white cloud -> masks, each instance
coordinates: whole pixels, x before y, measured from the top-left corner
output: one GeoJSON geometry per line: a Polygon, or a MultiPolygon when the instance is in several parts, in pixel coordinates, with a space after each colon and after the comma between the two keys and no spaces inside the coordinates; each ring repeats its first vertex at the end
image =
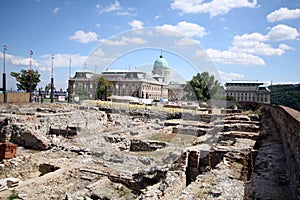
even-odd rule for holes
{"type": "Polygon", "coordinates": [[[134,16],[137,14],[132,11],[136,10],[136,8],[128,7],[130,8],[124,8],[120,5],[119,1],[115,1],[115,2],[105,7],[100,4],[97,4],[96,7],[96,11],[98,14],[109,13],[111,12],[116,15],[123,16],[134,16]]]}
{"type": "MultiPolygon", "coordinates": [[[[265,63],[263,59],[259,57],[248,53],[231,51],[225,50],[227,51],[222,51],[211,49],[207,49],[206,52],[213,61],[220,62],[226,64],[243,65],[247,66],[256,65],[265,65],[265,63]]],[[[200,52],[199,56],[200,56],[204,53],[200,52]]]]}
{"type": "Polygon", "coordinates": [[[201,43],[197,40],[196,40],[186,37],[183,38],[175,42],[176,45],[183,46],[188,46],[197,44],[196,45],[200,44],[201,43]]]}
{"type": "Polygon", "coordinates": [[[100,48],[98,49],[94,51],[93,51],[92,55],[93,53],[93,56],[101,57],[105,55],[102,49],[100,48]]]}
{"type": "Polygon", "coordinates": [[[116,12],[116,15],[123,16],[130,16],[135,15],[131,13],[128,11],[123,11],[121,12],[116,12]]]}
{"type": "Polygon", "coordinates": [[[135,37],[124,37],[124,35],[121,39],[117,40],[107,40],[105,39],[99,40],[105,44],[115,46],[119,46],[131,44],[143,44],[147,43],[147,41],[141,38],[135,37]]]}
{"type": "Polygon", "coordinates": [[[95,25],[96,28],[98,28],[102,25],[98,23],[98,24],[95,25]]]}
{"type": "MultiPolygon", "coordinates": [[[[234,36],[232,44],[226,51],[222,51],[211,49],[206,50],[208,54],[212,60],[226,64],[248,65],[265,65],[264,60],[257,55],[270,56],[280,56],[284,54],[288,50],[293,50],[295,49],[285,44],[279,44],[278,47],[273,47],[266,42],[274,41],[278,41],[292,39],[298,39],[299,34],[297,29],[284,25],[280,24],[271,28],[269,32],[265,35],[256,32],[249,34],[238,35],[234,36]]],[[[201,56],[199,52],[198,51],[198,56],[201,56]]]]}
{"type": "Polygon", "coordinates": [[[290,27],[288,26],[283,24],[279,24],[271,28],[271,29],[267,35],[266,36],[267,39],[270,40],[280,41],[283,40],[298,39],[296,38],[300,35],[299,34],[296,28],[290,27]]]}
{"type": "Polygon", "coordinates": [[[267,14],[267,18],[266,16],[268,22],[274,22],[282,20],[291,19],[295,19],[300,18],[300,9],[289,10],[288,8],[284,7],[274,11],[268,15],[267,14]]]}
{"type": "Polygon", "coordinates": [[[285,44],[281,44],[276,48],[272,47],[271,45],[266,43],[266,42],[274,40],[276,41],[290,39],[296,39],[299,34],[295,28],[289,27],[285,25],[278,25],[270,29],[268,34],[264,35],[260,33],[244,34],[240,36],[234,36],[233,41],[233,46],[229,48],[230,51],[243,52],[260,55],[265,55],[269,56],[276,55],[282,55],[288,50],[293,50],[293,48],[285,44]]]}
{"type": "Polygon", "coordinates": [[[283,50],[295,50],[295,49],[285,44],[279,44],[279,48],[283,50]]]}
{"type": "MultiPolygon", "coordinates": [[[[10,60],[9,58],[10,62],[14,65],[21,66],[30,66],[30,58],[26,58],[14,56],[11,56],[10,60]]],[[[35,59],[31,59],[32,68],[33,67],[38,67],[39,64],[38,63],[35,59]]]]}
{"type": "Polygon", "coordinates": [[[136,9],[137,8],[130,7],[128,8],[122,8],[122,10],[115,13],[116,15],[123,16],[134,16],[138,15],[134,12],[136,9]]]}
{"type": "Polygon", "coordinates": [[[76,41],[82,43],[87,43],[91,42],[98,41],[98,34],[94,32],[85,32],[81,30],[77,31],[73,34],[73,35],[69,37],[69,40],[76,41]]]}
{"type": "Polygon", "coordinates": [[[161,29],[165,29],[176,32],[180,33],[189,37],[198,36],[198,37],[202,37],[208,34],[208,33],[204,27],[200,26],[197,24],[184,21],[180,21],[182,22],[178,22],[175,26],[167,24],[165,24],[161,26],[156,27],[156,28],[161,29]]]}
{"type": "MultiPolygon", "coordinates": [[[[69,66],[69,63],[71,57],[71,62],[72,66],[82,66],[87,57],[88,56],[82,56],[79,54],[53,54],[54,58],[53,63],[54,61],[54,67],[64,67],[69,66]]],[[[42,56],[43,62],[47,66],[51,66],[52,62],[52,55],[48,54],[46,54],[42,56]]]]}
{"type": "Polygon", "coordinates": [[[242,74],[230,72],[228,73],[229,72],[224,72],[219,70],[218,72],[222,80],[225,81],[236,80],[241,79],[245,76],[242,74]]]}
{"type": "Polygon", "coordinates": [[[157,15],[153,18],[156,20],[162,17],[162,15],[157,15]]]}
{"type": "Polygon", "coordinates": [[[121,40],[113,40],[101,39],[100,41],[104,43],[105,44],[115,46],[119,46],[126,45],[126,42],[125,42],[121,40]]]}
{"type": "MultiPolygon", "coordinates": [[[[5,54],[6,62],[10,62],[12,65],[24,67],[24,66],[28,66],[29,68],[30,64],[30,60],[29,56],[25,58],[23,57],[13,55],[9,54],[5,53],[7,54],[5,54]]],[[[32,67],[38,67],[39,65],[39,63],[33,58],[32,57],[31,62],[32,67]]],[[[0,58],[3,58],[3,53],[0,53],[0,58]]]]}
{"type": "Polygon", "coordinates": [[[53,14],[57,14],[60,10],[59,6],[58,8],[57,6],[55,9],[54,7],[53,14]]]}
{"type": "Polygon", "coordinates": [[[263,42],[267,40],[266,36],[263,35],[259,33],[253,33],[251,34],[245,34],[241,36],[235,36],[234,38],[233,45],[234,46],[229,48],[230,51],[243,52],[254,54],[271,56],[274,55],[280,55],[284,54],[286,50],[292,49],[292,48],[284,44],[280,44],[278,48],[274,48],[270,45],[263,42]]]}
{"type": "Polygon", "coordinates": [[[99,4],[96,5],[97,12],[100,14],[105,13],[116,11],[120,10],[123,8],[119,5],[121,4],[117,1],[113,2],[115,3],[108,5],[110,6],[104,7],[99,4]]]}
{"type": "Polygon", "coordinates": [[[254,32],[256,33],[246,34],[248,33],[241,35],[243,36],[236,35],[238,36],[234,36],[234,42],[239,43],[257,42],[258,41],[265,41],[266,39],[264,35],[260,33],[258,33],[254,32]]]}
{"type": "Polygon", "coordinates": [[[142,22],[138,20],[132,20],[132,21],[128,23],[132,28],[133,30],[142,29],[143,27],[143,22],[142,22]]]}
{"type": "MultiPolygon", "coordinates": [[[[69,61],[71,57],[72,62],[72,66],[82,66],[87,57],[88,56],[82,56],[79,54],[55,54],[54,57],[54,68],[60,67],[64,67],[69,66],[69,61]]],[[[36,59],[32,57],[31,61],[32,69],[34,70],[45,71],[49,71],[51,70],[52,60],[52,55],[50,54],[46,54],[36,59]]],[[[6,62],[10,62],[11,64],[15,66],[19,66],[23,68],[27,67],[28,70],[30,65],[30,60],[29,56],[26,58],[18,56],[7,54],[6,55],[6,62]]],[[[0,52],[0,57],[4,57],[3,56],[0,52]]]]}
{"type": "Polygon", "coordinates": [[[173,9],[180,10],[181,14],[194,13],[209,13],[211,17],[228,13],[229,12],[233,9],[236,8],[240,8],[244,7],[253,8],[257,6],[257,0],[252,0],[254,1],[250,2],[247,0],[213,0],[208,2],[203,0],[174,0],[174,1],[171,5],[172,10],[173,9]]]}

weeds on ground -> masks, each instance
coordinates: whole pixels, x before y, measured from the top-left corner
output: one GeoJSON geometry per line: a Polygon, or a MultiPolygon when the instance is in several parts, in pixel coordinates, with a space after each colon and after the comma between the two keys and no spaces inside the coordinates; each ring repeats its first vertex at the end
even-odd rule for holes
{"type": "Polygon", "coordinates": [[[8,200],[13,200],[19,198],[19,193],[17,191],[13,190],[12,193],[8,198],[8,200]]]}
{"type": "Polygon", "coordinates": [[[169,134],[163,133],[159,133],[154,135],[149,139],[154,140],[155,140],[163,142],[170,142],[174,140],[176,136],[176,133],[167,133],[169,134]]]}

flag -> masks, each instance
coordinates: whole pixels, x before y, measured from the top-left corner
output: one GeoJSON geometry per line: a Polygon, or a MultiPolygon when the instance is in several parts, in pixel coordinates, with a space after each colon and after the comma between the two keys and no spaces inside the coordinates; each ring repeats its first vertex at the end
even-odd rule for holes
{"type": "Polygon", "coordinates": [[[30,55],[33,55],[33,51],[31,49],[30,51],[30,55]]]}
{"type": "Polygon", "coordinates": [[[3,46],[4,50],[8,50],[8,47],[5,45],[3,46]]]}

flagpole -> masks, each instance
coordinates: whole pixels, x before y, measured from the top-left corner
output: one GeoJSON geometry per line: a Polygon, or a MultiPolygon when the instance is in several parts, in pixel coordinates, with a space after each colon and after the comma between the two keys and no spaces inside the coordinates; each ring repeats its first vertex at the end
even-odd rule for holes
{"type": "Polygon", "coordinates": [[[71,66],[72,60],[70,57],[69,62],[69,74],[68,89],[68,103],[70,103],[71,97],[71,91],[70,93],[71,89],[70,86],[71,72],[71,66]]]}
{"type": "Polygon", "coordinates": [[[6,45],[4,45],[3,50],[3,87],[4,103],[7,103],[7,99],[6,88],[6,73],[5,58],[5,52],[7,48],[6,45]]]}
{"type": "Polygon", "coordinates": [[[53,94],[54,90],[53,92],[54,86],[54,61],[53,63],[54,59],[54,55],[52,55],[52,60],[51,75],[51,92],[50,96],[51,100],[51,103],[53,103],[53,94]]]}
{"type": "Polygon", "coordinates": [[[32,102],[32,56],[33,52],[34,51],[30,50],[30,72],[29,70],[30,78],[30,83],[29,87],[30,97],[30,102],[32,102]]]}

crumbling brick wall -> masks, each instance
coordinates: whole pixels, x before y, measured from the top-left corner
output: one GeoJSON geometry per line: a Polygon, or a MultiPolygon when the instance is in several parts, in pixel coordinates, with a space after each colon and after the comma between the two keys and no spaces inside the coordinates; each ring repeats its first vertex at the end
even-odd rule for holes
{"type": "Polygon", "coordinates": [[[0,161],[4,160],[2,159],[7,159],[15,157],[17,152],[17,145],[16,145],[9,143],[0,143],[0,161]]]}

